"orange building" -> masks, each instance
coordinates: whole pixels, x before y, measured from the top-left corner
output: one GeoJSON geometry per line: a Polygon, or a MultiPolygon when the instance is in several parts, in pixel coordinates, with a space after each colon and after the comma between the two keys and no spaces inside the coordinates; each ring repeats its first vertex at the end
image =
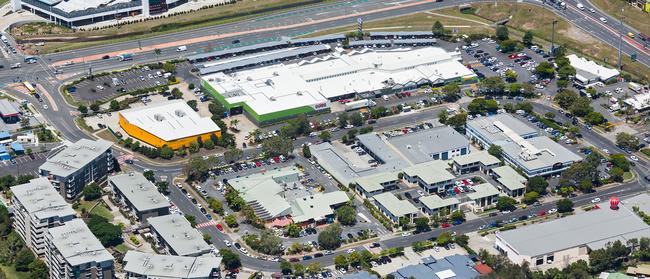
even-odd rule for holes
{"type": "Polygon", "coordinates": [[[192,142],[205,141],[212,138],[213,136],[220,137],[221,133],[220,129],[209,117],[201,117],[182,100],[169,101],[126,110],[119,112],[119,125],[128,135],[152,146],[159,148],[166,145],[175,150],[184,147],[188,147],[192,142]]]}

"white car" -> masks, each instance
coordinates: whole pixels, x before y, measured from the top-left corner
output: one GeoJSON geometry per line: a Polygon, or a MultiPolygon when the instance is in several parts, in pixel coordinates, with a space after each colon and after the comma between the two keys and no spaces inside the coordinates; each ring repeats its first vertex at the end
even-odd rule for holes
{"type": "Polygon", "coordinates": [[[629,157],[631,158],[630,159],[633,161],[638,161],[638,157],[637,157],[633,155],[629,157]]]}
{"type": "Polygon", "coordinates": [[[601,202],[601,199],[597,197],[597,198],[592,199],[591,202],[593,203],[597,203],[601,202]]]}
{"type": "Polygon", "coordinates": [[[557,209],[555,208],[548,210],[547,214],[548,213],[549,214],[553,214],[557,212],[557,209]]]}
{"type": "Polygon", "coordinates": [[[604,23],[607,23],[607,19],[603,18],[605,17],[600,17],[600,21],[604,23]]]}
{"type": "Polygon", "coordinates": [[[592,13],[595,13],[595,9],[591,8],[588,10],[592,13]]]}
{"type": "Polygon", "coordinates": [[[609,150],[607,149],[602,149],[602,151],[606,154],[610,154],[609,150]]]}
{"type": "Polygon", "coordinates": [[[354,251],[356,250],[351,248],[347,250],[347,253],[350,254],[354,252],[356,252],[354,251]]]}
{"type": "Polygon", "coordinates": [[[43,105],[43,109],[47,110],[49,108],[48,105],[43,105]]]}
{"type": "Polygon", "coordinates": [[[231,245],[230,241],[226,240],[224,240],[224,244],[228,247],[232,246],[231,245]]]}
{"type": "Polygon", "coordinates": [[[411,232],[404,232],[400,235],[402,235],[402,237],[406,237],[411,235],[411,232]]]}

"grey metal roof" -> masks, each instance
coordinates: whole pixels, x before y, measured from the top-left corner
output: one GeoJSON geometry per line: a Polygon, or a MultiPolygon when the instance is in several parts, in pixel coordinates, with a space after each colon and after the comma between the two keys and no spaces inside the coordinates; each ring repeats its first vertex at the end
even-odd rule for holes
{"type": "Polygon", "coordinates": [[[330,49],[329,45],[313,45],[292,49],[288,49],[276,52],[259,55],[261,54],[226,59],[222,60],[211,61],[210,64],[219,62],[219,64],[204,67],[199,69],[200,74],[202,75],[235,69],[243,67],[252,66],[262,63],[266,63],[281,60],[288,58],[319,52],[330,49]]]}
{"type": "Polygon", "coordinates": [[[333,191],[335,192],[323,193],[317,193],[313,195],[302,197],[294,200],[290,202],[291,206],[291,215],[294,222],[299,223],[311,220],[321,220],[326,216],[334,213],[332,206],[344,204],[350,200],[346,193],[342,191],[333,191]]]}
{"type": "Polygon", "coordinates": [[[5,115],[12,115],[19,114],[20,112],[9,100],[5,99],[0,99],[0,114],[5,115]]]}
{"type": "Polygon", "coordinates": [[[509,190],[512,191],[520,189],[525,188],[525,184],[528,180],[526,178],[515,171],[512,167],[508,166],[503,166],[492,169],[492,170],[498,177],[496,180],[509,190]]]}
{"type": "Polygon", "coordinates": [[[345,279],[380,279],[376,275],[368,273],[367,271],[363,271],[359,272],[346,274],[336,278],[345,279]]]}
{"type": "Polygon", "coordinates": [[[403,169],[404,173],[411,177],[418,177],[425,183],[431,185],[438,183],[455,179],[455,176],[448,171],[449,165],[444,161],[437,160],[435,161],[431,161],[419,164],[409,167],[403,169]]]}
{"type": "Polygon", "coordinates": [[[369,33],[370,37],[381,36],[383,37],[392,36],[402,37],[407,36],[429,36],[433,37],[433,33],[430,31],[408,31],[392,32],[388,31],[382,32],[384,31],[380,31],[376,32],[371,32],[369,33]]]}
{"type": "Polygon", "coordinates": [[[346,38],[344,34],[328,34],[330,35],[325,35],[321,36],[306,38],[299,38],[291,39],[287,40],[292,44],[309,43],[317,42],[332,41],[341,41],[345,39],[346,38]]]}
{"type": "Polygon", "coordinates": [[[485,149],[481,151],[476,151],[465,155],[457,156],[452,159],[455,163],[461,166],[472,164],[478,162],[482,163],[483,165],[488,166],[501,163],[501,161],[497,158],[489,154],[485,149]]]}
{"type": "Polygon", "coordinates": [[[186,279],[201,278],[210,278],[211,274],[214,269],[219,269],[222,258],[210,256],[191,257],[153,254],[130,250],[129,249],[123,259],[123,270],[127,272],[151,278],[182,278],[186,279]]]}
{"type": "Polygon", "coordinates": [[[17,199],[29,214],[35,216],[40,220],[58,216],[58,217],[71,216],[76,214],[72,208],[52,185],[46,177],[41,177],[30,180],[29,183],[18,185],[11,188],[14,198],[17,199]]]}
{"type": "Polygon", "coordinates": [[[501,145],[508,142],[508,138],[501,129],[497,128],[494,124],[494,122],[499,121],[505,125],[520,136],[522,137],[526,137],[538,134],[538,130],[517,119],[511,115],[506,113],[502,114],[499,114],[488,117],[480,117],[467,121],[467,125],[468,129],[472,129],[474,131],[487,141],[488,145],[494,144],[501,145]]]}
{"type": "Polygon", "coordinates": [[[388,142],[392,145],[402,154],[408,158],[411,163],[417,164],[433,160],[429,154],[437,154],[442,152],[465,148],[469,149],[469,142],[467,138],[449,126],[443,126],[389,138],[388,142]]]}
{"type": "Polygon", "coordinates": [[[480,274],[474,268],[474,263],[468,256],[455,254],[441,259],[435,259],[431,257],[423,258],[419,264],[402,267],[392,274],[398,279],[407,279],[411,278],[420,279],[441,279],[456,278],[471,279],[478,278],[480,274]]]}
{"type": "Polygon", "coordinates": [[[406,200],[401,200],[396,197],[392,192],[386,192],[373,196],[373,198],[394,216],[399,217],[409,214],[416,214],[418,211],[416,207],[406,200]]]}
{"type": "Polygon", "coordinates": [[[355,179],[355,183],[357,183],[361,188],[367,192],[372,192],[384,189],[383,188],[382,183],[385,183],[393,181],[398,180],[398,175],[394,172],[384,172],[380,173],[374,174],[362,177],[355,179]]]}
{"type": "Polygon", "coordinates": [[[516,164],[527,172],[539,169],[551,167],[556,163],[566,163],[577,162],[583,160],[580,156],[549,138],[545,136],[531,138],[525,140],[541,151],[536,154],[532,154],[531,158],[528,158],[521,156],[522,148],[519,144],[512,142],[502,145],[501,145],[504,155],[516,162],[516,164]]]}
{"type": "Polygon", "coordinates": [[[163,239],[172,250],[177,254],[181,256],[194,255],[206,253],[210,251],[210,247],[204,240],[202,235],[199,231],[192,227],[188,220],[183,216],[176,214],[170,214],[170,215],[148,218],[148,222],[163,239]]]}
{"type": "Polygon", "coordinates": [[[416,44],[419,45],[423,45],[427,44],[428,45],[437,43],[437,39],[381,39],[377,40],[358,40],[349,42],[349,47],[365,46],[378,45],[412,45],[416,44]]]}
{"type": "Polygon", "coordinates": [[[216,51],[188,56],[188,58],[191,62],[192,60],[205,59],[211,57],[217,57],[231,54],[235,54],[248,51],[261,49],[278,47],[287,45],[287,41],[272,41],[268,42],[238,47],[232,48],[216,51]]]}
{"type": "Polygon", "coordinates": [[[87,165],[99,156],[111,148],[112,143],[101,139],[95,141],[86,139],[82,139],[65,148],[65,149],[57,154],[47,159],[45,163],[41,165],[40,169],[49,171],[51,174],[63,177],[66,177],[87,165]]]}
{"type": "Polygon", "coordinates": [[[650,236],[650,227],[632,211],[632,205],[643,204],[650,207],[650,196],[645,193],[620,201],[618,210],[610,210],[608,201],[600,204],[601,209],[594,210],[558,219],[552,221],[525,226],[514,230],[497,232],[497,236],[518,253],[522,255],[534,257],[585,245],[596,248],[608,242],[612,242],[618,239],[630,239],[641,235],[650,236]],[[591,244],[599,244],[594,246],[591,244]]]}
{"type": "Polygon", "coordinates": [[[111,263],[115,258],[109,253],[96,237],[92,233],[85,223],[80,219],[75,219],[66,222],[62,225],[57,227],[49,228],[48,233],[51,237],[51,243],[54,246],[70,265],[75,266],[88,263],[90,264],[110,261],[111,263]]]}
{"type": "Polygon", "coordinates": [[[369,150],[376,156],[380,158],[384,162],[399,161],[403,161],[407,165],[408,165],[406,161],[403,157],[392,148],[383,140],[381,139],[379,134],[375,133],[368,133],[368,134],[357,135],[357,140],[364,146],[369,150]]]}
{"type": "Polygon", "coordinates": [[[453,197],[449,198],[443,199],[437,195],[430,195],[428,196],[420,197],[419,200],[423,205],[424,206],[429,209],[432,210],[453,205],[457,205],[460,203],[459,200],[453,197]]]}
{"type": "Polygon", "coordinates": [[[136,210],[140,212],[163,208],[172,206],[157,189],[158,188],[148,180],[140,173],[130,173],[126,174],[122,174],[108,177],[109,184],[118,189],[135,208],[136,210]]]}
{"type": "Polygon", "coordinates": [[[479,184],[472,187],[474,191],[467,194],[467,197],[471,199],[472,200],[477,200],[483,198],[492,196],[499,195],[500,192],[491,184],[487,182],[485,183],[479,184]]]}

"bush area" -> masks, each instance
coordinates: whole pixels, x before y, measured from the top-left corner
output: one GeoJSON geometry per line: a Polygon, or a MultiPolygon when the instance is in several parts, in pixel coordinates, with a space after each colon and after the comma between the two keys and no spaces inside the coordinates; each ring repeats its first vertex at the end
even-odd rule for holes
{"type": "MultiPolygon", "coordinates": [[[[42,279],[47,279],[49,274],[49,270],[44,262],[36,257],[26,245],[17,232],[12,229],[12,220],[9,216],[7,208],[0,204],[0,265],[10,268],[14,270],[25,278],[42,279]]],[[[6,274],[0,269],[0,278],[12,278],[8,275],[18,275],[16,274],[6,274]]]]}
{"type": "Polygon", "coordinates": [[[363,203],[364,206],[370,211],[374,218],[378,220],[384,227],[390,231],[393,231],[393,226],[392,222],[375,207],[369,200],[365,199],[363,203]]]}

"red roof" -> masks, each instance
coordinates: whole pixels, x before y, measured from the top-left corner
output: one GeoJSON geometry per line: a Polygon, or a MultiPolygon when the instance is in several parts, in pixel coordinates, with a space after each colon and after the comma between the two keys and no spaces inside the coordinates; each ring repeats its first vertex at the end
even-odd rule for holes
{"type": "Polygon", "coordinates": [[[482,275],[488,274],[492,272],[493,271],[491,267],[485,264],[478,264],[473,267],[477,270],[475,271],[479,272],[482,275]]]}

